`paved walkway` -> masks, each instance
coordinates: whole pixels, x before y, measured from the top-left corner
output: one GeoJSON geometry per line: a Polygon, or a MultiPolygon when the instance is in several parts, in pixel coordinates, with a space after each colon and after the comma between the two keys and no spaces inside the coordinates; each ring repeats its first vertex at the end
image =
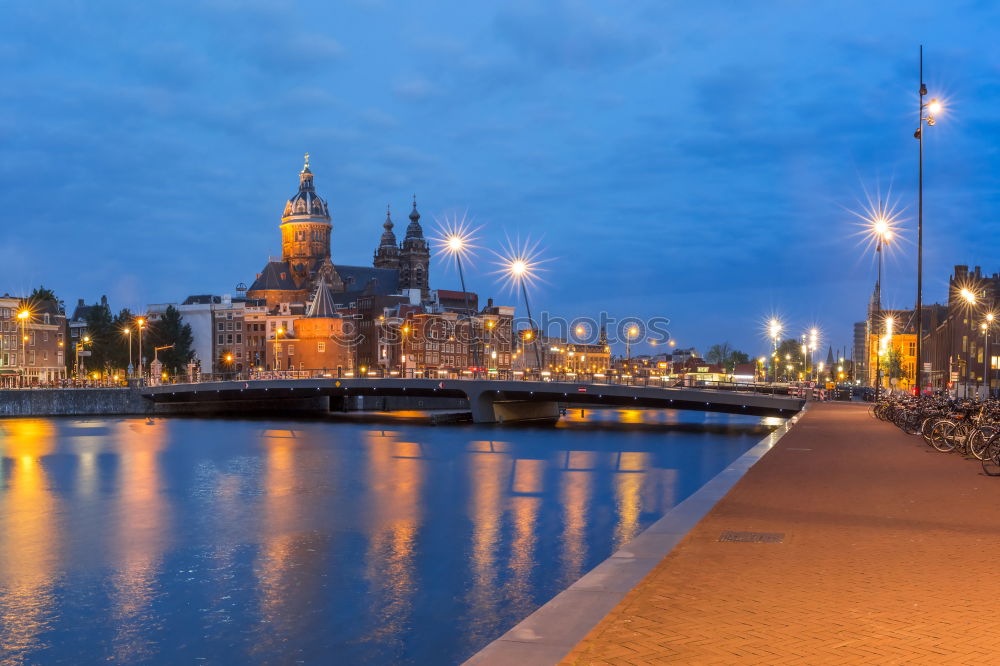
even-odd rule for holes
{"type": "Polygon", "coordinates": [[[567,664],[827,664],[983,664],[1000,662],[1000,577],[995,572],[1000,556],[1000,479],[982,475],[979,463],[933,451],[919,440],[869,417],[863,404],[816,404],[657,567],[563,660],[567,664]],[[719,541],[726,531],[783,534],[781,543],[719,541]]]}

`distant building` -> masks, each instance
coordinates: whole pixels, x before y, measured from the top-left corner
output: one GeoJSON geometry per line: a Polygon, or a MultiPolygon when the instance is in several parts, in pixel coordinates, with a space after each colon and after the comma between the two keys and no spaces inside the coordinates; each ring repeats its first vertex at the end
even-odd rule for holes
{"type": "Polygon", "coordinates": [[[970,395],[989,386],[995,395],[1000,390],[1000,337],[998,333],[999,320],[987,322],[987,313],[997,313],[1000,297],[1000,274],[985,275],[977,265],[972,271],[967,265],[956,265],[950,279],[947,305],[924,306],[925,318],[922,352],[924,362],[932,365],[929,374],[925,379],[933,389],[951,389],[961,395],[970,395]],[[963,289],[970,296],[972,302],[963,295],[963,289]],[[989,349],[988,360],[986,352],[987,336],[989,349]]]}
{"type": "Polygon", "coordinates": [[[67,379],[66,356],[66,316],[57,303],[47,301],[33,305],[30,310],[30,316],[24,319],[19,318],[18,313],[26,309],[23,299],[4,294],[0,299],[0,386],[8,387],[37,385],[67,379]]]}

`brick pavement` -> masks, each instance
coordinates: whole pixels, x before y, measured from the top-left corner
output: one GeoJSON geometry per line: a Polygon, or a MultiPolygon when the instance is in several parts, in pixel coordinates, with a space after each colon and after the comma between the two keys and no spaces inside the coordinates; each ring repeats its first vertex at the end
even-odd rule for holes
{"type": "Polygon", "coordinates": [[[1000,579],[993,573],[1000,556],[1000,479],[982,475],[979,463],[935,452],[920,441],[868,416],[864,405],[827,403],[815,405],[656,568],[564,659],[564,664],[826,664],[1000,664],[1000,579]],[[782,543],[719,542],[722,531],[784,533],[782,543]]]}

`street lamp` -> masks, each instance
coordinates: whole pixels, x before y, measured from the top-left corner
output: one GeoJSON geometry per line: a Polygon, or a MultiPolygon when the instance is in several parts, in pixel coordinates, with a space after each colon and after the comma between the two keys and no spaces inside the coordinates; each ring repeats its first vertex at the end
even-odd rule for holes
{"type": "Polygon", "coordinates": [[[81,369],[82,369],[80,361],[80,353],[85,345],[91,343],[91,339],[88,335],[84,335],[81,342],[75,344],[75,363],[77,371],[77,377],[79,377],[81,369]]]}
{"type": "Polygon", "coordinates": [[[127,336],[128,354],[129,359],[127,372],[130,377],[133,371],[132,359],[131,340],[131,330],[128,326],[123,329],[123,333],[127,336]]]}
{"type": "MultiPolygon", "coordinates": [[[[782,330],[782,323],[776,318],[770,318],[768,330],[773,346],[773,353],[776,360],[777,358],[778,340],[782,330]]],[[[773,364],[773,374],[772,381],[776,382],[778,373],[777,362],[773,364]]]]}
{"type": "MultiPolygon", "coordinates": [[[[878,213],[872,221],[872,232],[876,239],[877,266],[876,299],[875,319],[880,318],[882,314],[881,294],[882,278],[882,267],[883,245],[887,245],[893,236],[890,219],[886,214],[883,205],[879,202],[878,213]]],[[[880,398],[881,380],[881,363],[876,360],[876,375],[875,398],[876,402],[880,398]]]]}
{"type": "Polygon", "coordinates": [[[447,254],[454,257],[459,274],[465,303],[466,316],[469,324],[469,343],[472,347],[473,353],[473,366],[479,368],[478,345],[474,328],[473,315],[464,278],[462,258],[471,256],[475,239],[473,235],[476,230],[468,227],[467,223],[463,220],[450,222],[442,231],[442,236],[435,239],[440,248],[447,254]]]}
{"type": "Polygon", "coordinates": [[[23,378],[26,378],[27,370],[27,366],[26,345],[27,341],[26,326],[31,315],[30,311],[26,309],[23,309],[17,313],[17,318],[20,322],[21,326],[22,350],[22,366],[24,367],[23,378]]]}
{"type": "Polygon", "coordinates": [[[135,321],[139,332],[138,339],[139,346],[138,359],[138,376],[141,380],[143,377],[143,356],[142,333],[146,323],[145,318],[140,317],[135,321]]]}
{"type": "Polygon", "coordinates": [[[633,325],[627,331],[626,339],[627,345],[627,362],[631,365],[631,360],[630,347],[632,339],[637,335],[638,335],[639,331],[637,327],[633,325]]]}
{"type": "Polygon", "coordinates": [[[279,370],[279,361],[278,357],[279,353],[279,339],[282,334],[284,334],[284,329],[280,327],[276,330],[274,349],[274,369],[275,371],[279,370]]]}
{"type": "Polygon", "coordinates": [[[916,353],[917,367],[916,371],[917,389],[919,395],[922,385],[922,359],[921,355],[922,337],[922,234],[923,212],[923,125],[932,126],[936,123],[935,117],[941,110],[941,104],[935,97],[925,104],[924,99],[928,92],[923,79],[923,48],[920,44],[919,53],[919,73],[920,83],[919,88],[918,127],[913,136],[918,140],[918,231],[916,317],[917,332],[916,345],[916,353]]]}

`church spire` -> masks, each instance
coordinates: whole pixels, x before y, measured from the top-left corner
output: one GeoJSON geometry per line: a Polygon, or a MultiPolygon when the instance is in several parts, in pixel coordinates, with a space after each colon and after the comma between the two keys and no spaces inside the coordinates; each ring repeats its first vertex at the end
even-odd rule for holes
{"type": "Polygon", "coordinates": [[[409,215],[410,222],[407,228],[406,235],[406,239],[423,239],[423,235],[422,228],[419,222],[421,216],[420,215],[417,209],[416,195],[414,193],[413,198],[413,208],[409,215]]]}
{"type": "Polygon", "coordinates": [[[313,176],[310,167],[310,162],[309,164],[310,157],[307,151],[304,156],[304,165],[302,170],[300,173],[300,192],[310,191],[314,191],[313,176]]]}
{"type": "Polygon", "coordinates": [[[387,204],[387,211],[386,218],[383,224],[384,231],[381,238],[380,247],[396,247],[397,243],[395,235],[393,231],[394,225],[391,219],[390,208],[387,204]]]}

